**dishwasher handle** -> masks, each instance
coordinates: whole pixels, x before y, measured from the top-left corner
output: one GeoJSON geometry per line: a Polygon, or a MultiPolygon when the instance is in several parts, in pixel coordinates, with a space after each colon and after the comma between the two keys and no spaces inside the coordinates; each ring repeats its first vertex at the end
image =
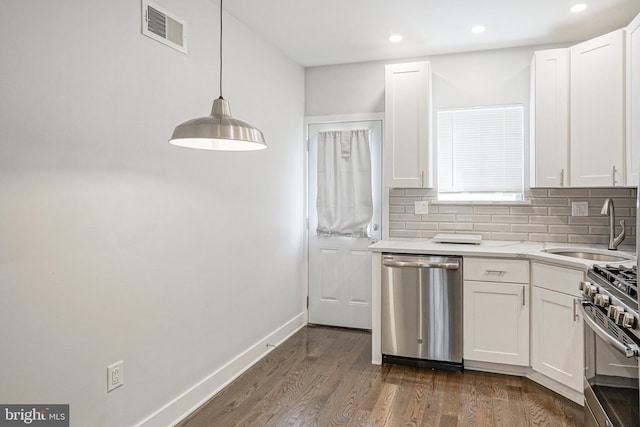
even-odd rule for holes
{"type": "Polygon", "coordinates": [[[459,262],[453,262],[431,261],[404,261],[384,260],[382,265],[389,267],[431,268],[436,269],[458,270],[460,266],[459,262]]]}

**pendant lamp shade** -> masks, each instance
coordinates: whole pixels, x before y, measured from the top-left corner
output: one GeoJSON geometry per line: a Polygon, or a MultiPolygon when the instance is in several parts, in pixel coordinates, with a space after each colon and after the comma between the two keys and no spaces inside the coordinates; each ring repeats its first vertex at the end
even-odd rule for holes
{"type": "Polygon", "coordinates": [[[247,151],[267,148],[262,132],[248,123],[231,117],[229,104],[226,99],[220,97],[214,101],[211,115],[194,119],[184,122],[176,127],[169,142],[173,145],[190,148],[231,151],[247,151]]]}
{"type": "Polygon", "coordinates": [[[228,101],[222,97],[222,19],[223,13],[222,0],[220,1],[220,97],[214,100],[210,115],[186,121],[176,127],[169,142],[173,145],[190,148],[213,150],[238,151],[249,151],[267,148],[264,137],[261,131],[247,123],[231,117],[228,101]]]}

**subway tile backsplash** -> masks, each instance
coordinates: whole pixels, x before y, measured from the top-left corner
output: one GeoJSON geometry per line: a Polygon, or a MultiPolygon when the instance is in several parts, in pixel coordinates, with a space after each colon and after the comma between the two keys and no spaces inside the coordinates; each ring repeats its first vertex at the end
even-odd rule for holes
{"type": "Polygon", "coordinates": [[[429,214],[415,214],[414,201],[437,201],[437,194],[436,190],[416,189],[390,189],[389,220],[389,229],[390,237],[430,238],[439,233],[481,234],[483,239],[564,243],[607,244],[609,239],[608,216],[600,215],[600,211],[605,199],[610,196],[614,202],[616,218],[616,234],[620,231],[620,221],[625,220],[627,236],[623,244],[635,246],[636,224],[636,188],[615,188],[537,189],[527,190],[525,197],[531,201],[531,205],[510,205],[429,204],[429,214]],[[588,216],[571,216],[571,202],[588,202],[588,216]]]}

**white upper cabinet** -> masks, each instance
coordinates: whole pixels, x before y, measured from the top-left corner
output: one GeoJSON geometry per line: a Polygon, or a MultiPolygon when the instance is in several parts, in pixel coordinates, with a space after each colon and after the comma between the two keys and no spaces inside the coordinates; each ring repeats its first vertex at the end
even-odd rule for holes
{"type": "Polygon", "coordinates": [[[637,186],[639,181],[640,157],[640,14],[630,23],[626,31],[627,86],[626,91],[627,95],[626,128],[627,132],[626,137],[627,179],[626,185],[631,186],[637,186]]]}
{"type": "Polygon", "coordinates": [[[532,175],[531,187],[563,187],[569,185],[568,161],[569,141],[569,49],[551,49],[535,52],[532,63],[531,148],[531,171],[532,175]]]}
{"type": "Polygon", "coordinates": [[[618,30],[570,47],[571,124],[570,151],[571,185],[581,187],[624,185],[625,94],[624,46],[625,30],[618,30]]]}
{"type": "Polygon", "coordinates": [[[384,163],[385,187],[396,188],[433,188],[431,122],[432,111],[431,102],[431,71],[429,62],[417,62],[413,63],[385,65],[385,112],[384,163]]]}

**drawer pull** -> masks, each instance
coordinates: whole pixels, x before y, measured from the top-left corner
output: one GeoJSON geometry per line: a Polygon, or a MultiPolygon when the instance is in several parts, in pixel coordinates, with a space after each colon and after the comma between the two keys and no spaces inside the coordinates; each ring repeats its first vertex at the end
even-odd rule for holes
{"type": "Polygon", "coordinates": [[[485,270],[485,271],[487,275],[494,274],[498,274],[496,275],[503,276],[507,272],[503,270],[487,270],[489,269],[485,270]]]}
{"type": "Polygon", "coordinates": [[[526,302],[525,295],[526,290],[525,286],[522,286],[522,303],[523,307],[526,306],[526,302]]]}

